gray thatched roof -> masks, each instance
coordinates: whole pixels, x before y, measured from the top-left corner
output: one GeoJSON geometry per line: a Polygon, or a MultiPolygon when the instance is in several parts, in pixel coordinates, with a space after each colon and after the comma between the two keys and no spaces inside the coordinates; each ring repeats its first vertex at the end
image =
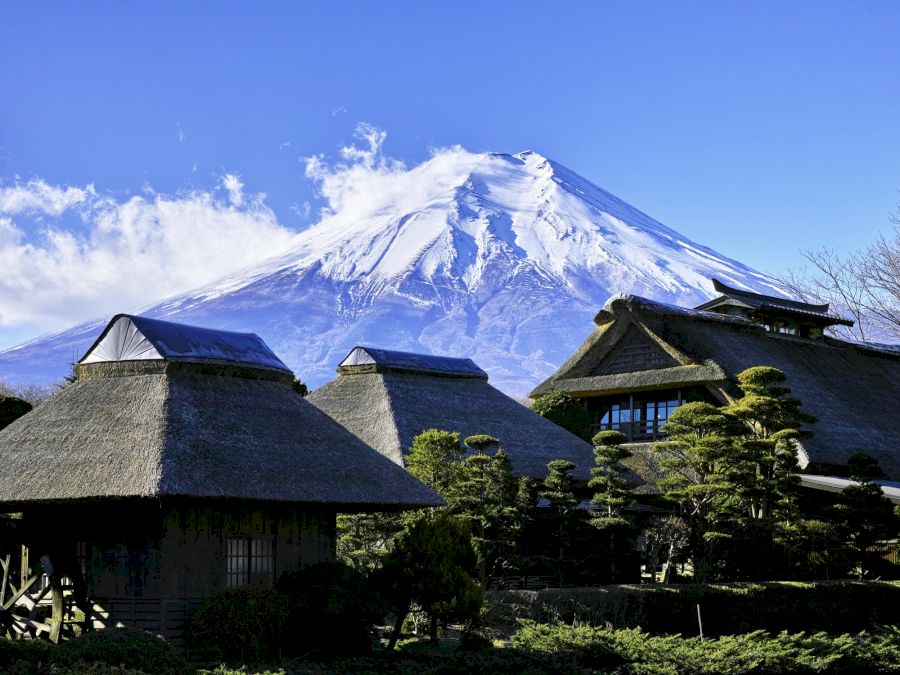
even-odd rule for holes
{"type": "Polygon", "coordinates": [[[803,409],[819,419],[810,429],[814,437],[803,441],[804,459],[815,464],[845,464],[851,454],[862,451],[874,456],[887,474],[900,477],[900,432],[894,417],[900,397],[900,352],[876,345],[863,345],[830,338],[811,339],[773,333],[745,319],[666,305],[635,296],[618,296],[610,300],[596,318],[597,329],[559,370],[532,392],[532,396],[555,389],[585,392],[584,383],[605,384],[607,376],[596,376],[603,371],[604,360],[629,330],[639,330],[680,364],[673,368],[621,374],[609,390],[601,386],[591,391],[593,395],[645,389],[649,380],[660,388],[681,383],[679,379],[666,380],[664,370],[679,371],[691,367],[708,376],[693,379],[705,384],[725,401],[729,393],[728,383],[721,380],[721,372],[730,380],[747,368],[761,365],[777,367],[786,374],[793,394],[803,402],[803,409]]]}
{"type": "Polygon", "coordinates": [[[292,375],[266,367],[224,366],[220,363],[173,361],[163,359],[79,364],[80,379],[0,432],[0,503],[11,504],[110,497],[197,497],[330,504],[349,510],[434,505],[443,503],[435,493],[296,394],[291,387],[292,375]]]}
{"type": "Polygon", "coordinates": [[[462,437],[482,433],[498,438],[511,460],[516,474],[543,477],[546,473],[546,464],[553,459],[568,459],[576,464],[576,476],[585,479],[594,463],[592,447],[586,442],[530,410],[490,385],[485,378],[462,375],[457,377],[429,372],[413,372],[407,369],[383,368],[372,372],[346,372],[343,368],[337,378],[309,395],[306,399],[383,454],[399,464],[415,436],[429,427],[458,432],[462,437]]]}

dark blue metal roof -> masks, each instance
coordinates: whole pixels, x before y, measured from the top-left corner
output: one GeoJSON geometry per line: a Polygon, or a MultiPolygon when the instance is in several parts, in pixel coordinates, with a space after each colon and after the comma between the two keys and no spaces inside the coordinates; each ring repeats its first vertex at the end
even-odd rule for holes
{"type": "Polygon", "coordinates": [[[362,346],[356,346],[338,366],[342,367],[368,365],[373,365],[412,371],[475,377],[487,379],[488,375],[470,359],[449,357],[398,351],[362,346]]]}
{"type": "Polygon", "coordinates": [[[85,363],[109,361],[142,360],[216,361],[262,367],[290,372],[289,368],[278,358],[258,335],[251,333],[241,333],[193,326],[133,315],[119,314],[113,318],[80,362],[85,363]]]}

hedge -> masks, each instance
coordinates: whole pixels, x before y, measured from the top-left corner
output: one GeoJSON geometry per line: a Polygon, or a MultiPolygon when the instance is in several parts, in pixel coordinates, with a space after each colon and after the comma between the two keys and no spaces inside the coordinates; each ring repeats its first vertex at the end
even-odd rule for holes
{"type": "Polygon", "coordinates": [[[512,639],[513,647],[524,654],[549,655],[574,661],[579,667],[632,675],[698,675],[768,673],[891,673],[900,670],[900,633],[894,628],[880,628],[873,632],[833,635],[822,632],[811,634],[782,632],[776,635],[761,631],[712,639],[685,638],[678,635],[652,636],[638,629],[612,631],[587,626],[544,625],[526,621],[512,639]]]}
{"type": "Polygon", "coordinates": [[[745,633],[757,630],[776,632],[825,631],[831,633],[853,633],[878,624],[900,624],[900,582],[834,581],[830,582],[785,582],[672,585],[626,585],[538,590],[499,590],[486,592],[487,610],[484,624],[497,635],[509,635],[516,630],[520,618],[546,624],[560,623],[621,629],[639,627],[652,634],[698,635],[697,604],[701,609],[704,634],[711,636],[745,633]]]}

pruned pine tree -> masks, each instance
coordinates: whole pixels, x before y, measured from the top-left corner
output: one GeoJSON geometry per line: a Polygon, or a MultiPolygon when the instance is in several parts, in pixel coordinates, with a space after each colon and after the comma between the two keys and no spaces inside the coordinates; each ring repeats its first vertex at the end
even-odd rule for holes
{"type": "Polygon", "coordinates": [[[373,513],[343,514],[337,517],[337,531],[336,554],[338,559],[360,572],[367,573],[380,566],[382,560],[387,554],[403,528],[403,523],[399,514],[386,512],[371,512],[373,513]]]}
{"type": "Polygon", "coordinates": [[[667,475],[657,482],[665,498],[679,505],[682,513],[690,528],[689,548],[696,582],[705,582],[709,577],[712,565],[716,539],[730,536],[723,526],[727,511],[727,501],[733,487],[728,474],[728,461],[733,452],[729,430],[730,422],[721,409],[704,402],[691,402],[678,407],[667,420],[668,441],[655,444],[653,449],[663,454],[659,464],[667,470],[667,475]]]}
{"type": "Polygon", "coordinates": [[[538,515],[538,503],[541,486],[540,482],[530,477],[519,477],[515,484],[515,492],[514,503],[509,535],[511,547],[507,560],[510,567],[521,573],[529,567],[530,560],[529,556],[535,547],[534,529],[537,523],[538,515]]]}
{"type": "Polygon", "coordinates": [[[594,453],[596,466],[591,469],[592,478],[587,485],[595,491],[591,501],[595,509],[590,520],[591,524],[600,529],[632,525],[631,520],[625,516],[624,509],[634,503],[631,484],[624,476],[625,468],[621,463],[633,454],[622,445],[628,438],[619,431],[608,430],[600,432],[593,437],[594,453]]]}
{"type": "Polygon", "coordinates": [[[499,444],[497,439],[484,435],[466,437],[465,444],[480,451],[466,458],[456,500],[459,513],[470,525],[478,558],[479,580],[483,588],[487,587],[488,576],[497,572],[499,568],[508,566],[508,557],[512,550],[513,521],[515,516],[515,482],[512,476],[512,465],[503,449],[499,447],[493,456],[483,454],[484,450],[499,444]]]}
{"type": "Polygon", "coordinates": [[[896,539],[900,530],[900,520],[892,504],[884,495],[881,486],[872,481],[881,474],[877,461],[862,453],[858,453],[847,461],[854,483],[844,489],[834,510],[857,575],[861,580],[871,575],[889,549],[889,541],[896,539]]]}
{"type": "Polygon", "coordinates": [[[451,621],[467,623],[476,619],[482,603],[482,592],[472,576],[476,563],[476,556],[466,526],[449,513],[442,513],[434,518],[420,520],[401,536],[396,545],[385,558],[383,566],[375,577],[376,585],[391,606],[396,618],[388,648],[393,649],[400,634],[403,622],[413,607],[418,607],[429,616],[431,640],[436,640],[439,628],[451,621]]]}
{"type": "Polygon", "coordinates": [[[566,558],[567,551],[571,548],[577,525],[582,516],[577,509],[578,499],[575,493],[575,482],[572,472],[576,466],[572,461],[558,459],[548,463],[548,475],[545,479],[540,496],[548,500],[548,515],[554,535],[555,542],[558,553],[556,564],[558,580],[560,585],[564,584],[570,562],[566,558]]]}
{"type": "Polygon", "coordinates": [[[729,465],[731,476],[748,517],[763,524],[766,529],[771,529],[776,521],[786,522],[796,512],[797,477],[797,439],[810,434],[800,431],[802,425],[814,422],[814,418],[802,412],[800,401],[789,396],[791,390],[785,386],[786,377],[782,371],[772,367],[759,366],[740,372],[737,377],[743,396],[724,408],[725,414],[738,421],[734,431],[735,454],[729,465]]]}
{"type": "MultiPolygon", "coordinates": [[[[434,429],[428,429],[414,437],[410,450],[406,458],[406,467],[409,472],[441,495],[447,502],[448,507],[453,511],[457,506],[457,488],[462,477],[463,469],[462,464],[463,450],[458,433],[434,429]]],[[[432,506],[430,514],[435,516],[435,510],[432,506]]]]}

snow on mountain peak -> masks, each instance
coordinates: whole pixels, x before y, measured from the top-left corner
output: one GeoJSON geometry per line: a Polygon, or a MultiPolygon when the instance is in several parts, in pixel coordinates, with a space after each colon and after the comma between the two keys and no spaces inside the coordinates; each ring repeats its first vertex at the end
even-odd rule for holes
{"type": "MultiPolygon", "coordinates": [[[[682,236],[565,167],[531,150],[514,154],[474,153],[455,147],[439,151],[413,169],[379,156],[381,137],[369,135],[368,148],[345,153],[346,163],[332,168],[320,158],[311,158],[306,169],[328,204],[320,222],[297,235],[281,255],[208,286],[148,308],[146,314],[190,323],[257,332],[306,381],[314,386],[326,380],[345,353],[358,343],[473,358],[508,392],[521,394],[554,369],[583,339],[594,313],[612,293],[623,291],[683,305],[697,304],[712,295],[711,278],[766,293],[779,290],[769,278],[682,236]]],[[[51,355],[55,348],[52,336],[0,356],[0,363],[51,355]]],[[[73,333],[69,330],[63,343],[71,350],[73,333]]],[[[72,356],[66,353],[60,367],[72,356]]],[[[88,341],[92,328],[84,329],[88,341]]]]}

